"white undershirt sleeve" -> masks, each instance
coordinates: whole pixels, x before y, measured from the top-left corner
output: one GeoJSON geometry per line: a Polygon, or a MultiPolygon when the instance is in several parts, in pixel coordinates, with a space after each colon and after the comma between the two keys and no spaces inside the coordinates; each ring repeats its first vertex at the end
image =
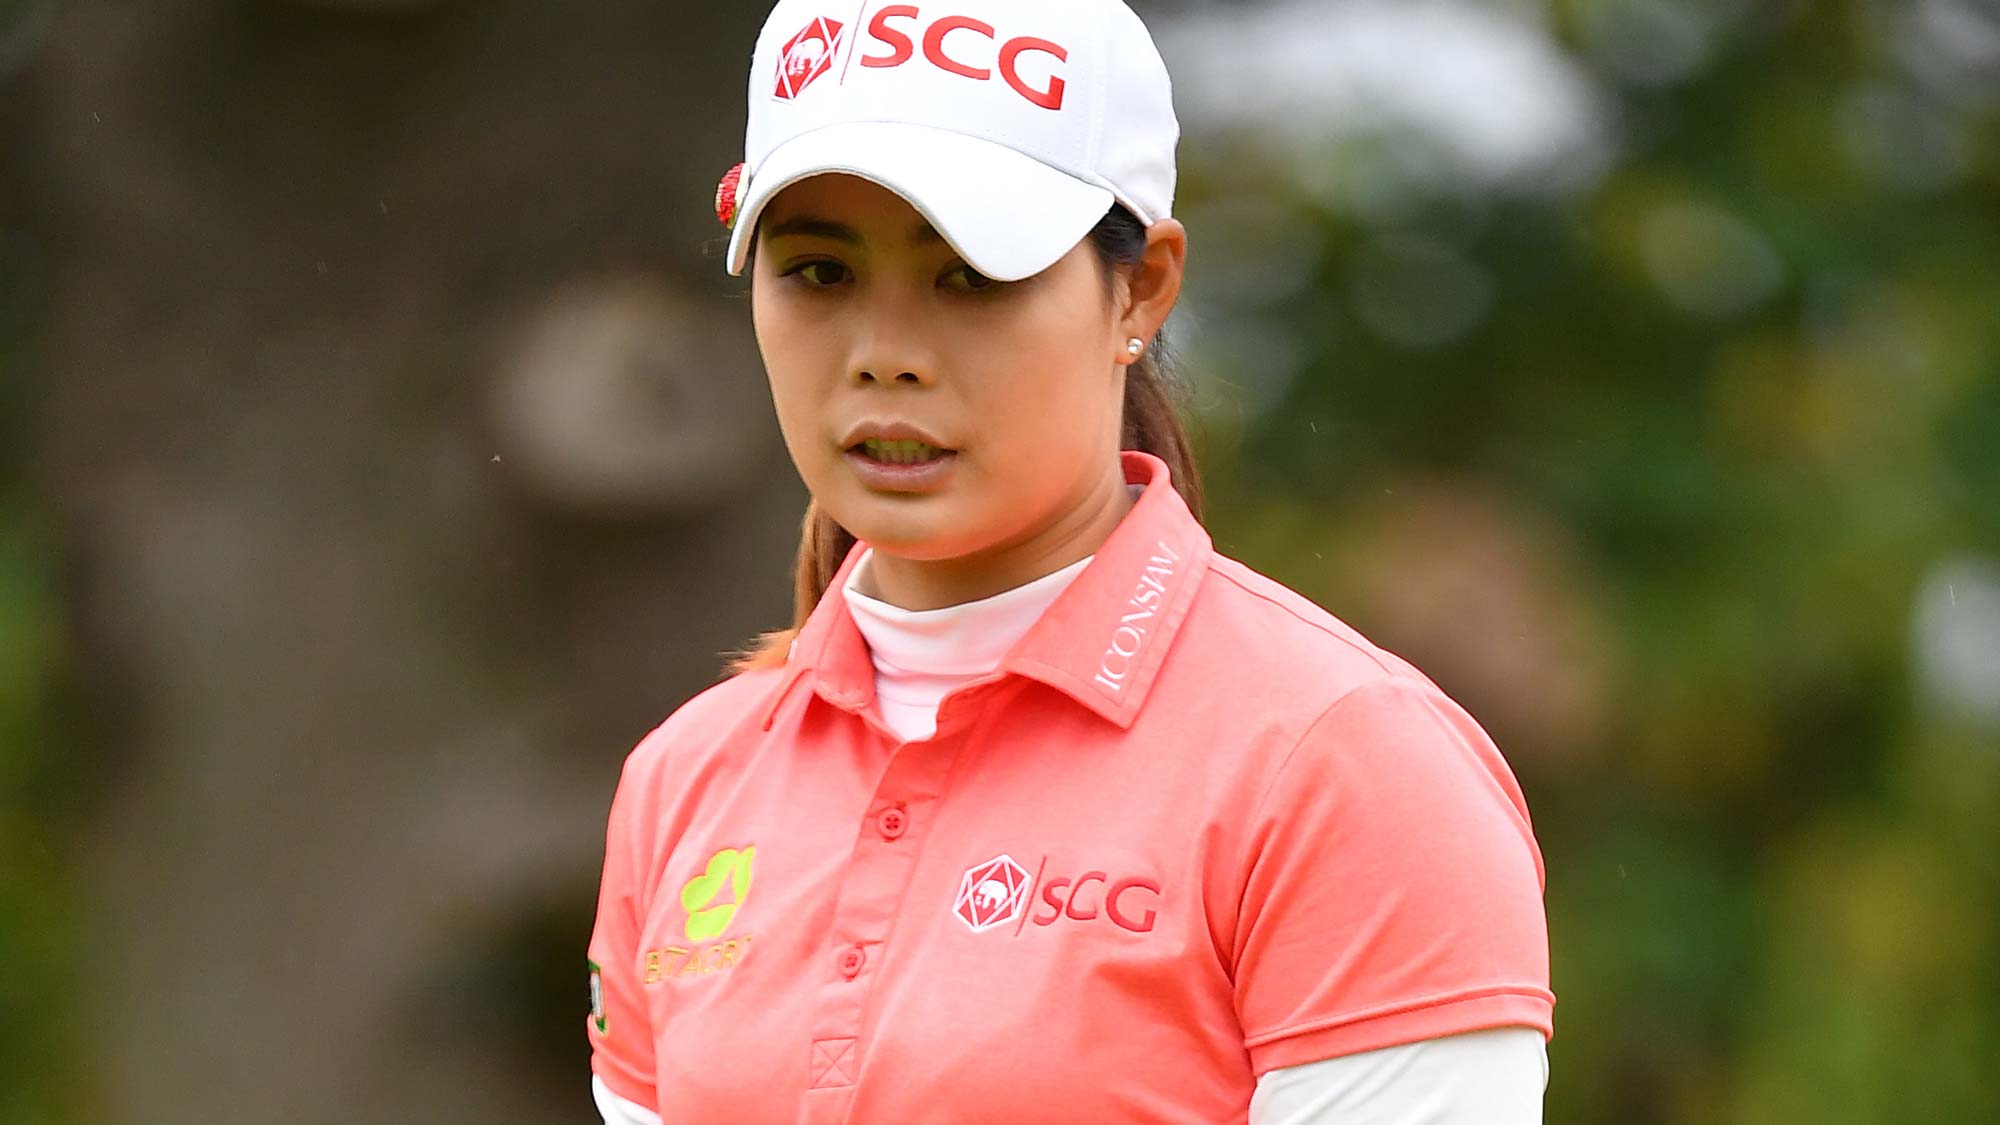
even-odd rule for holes
{"type": "Polygon", "coordinates": [[[596,1105],[605,1125],[663,1125],[660,1116],[621,1097],[610,1090],[601,1079],[592,1075],[592,1091],[596,1105]]]}
{"type": "MultiPolygon", "coordinates": [[[[1549,1072],[1545,1043],[1539,1030],[1510,1026],[1438,1038],[1269,1071],[1259,1080],[1251,1104],[1250,1125],[1500,1125],[1539,1125],[1549,1072]]],[[[663,1125],[658,1114],[620,1098],[593,1075],[592,1092],[605,1125],[663,1125]]]]}
{"type": "Polygon", "coordinates": [[[1536,1028],[1502,1027],[1448,1036],[1273,1070],[1260,1078],[1251,1103],[1250,1125],[1483,1125],[1539,1125],[1549,1071],[1544,1038],[1536,1028]]]}

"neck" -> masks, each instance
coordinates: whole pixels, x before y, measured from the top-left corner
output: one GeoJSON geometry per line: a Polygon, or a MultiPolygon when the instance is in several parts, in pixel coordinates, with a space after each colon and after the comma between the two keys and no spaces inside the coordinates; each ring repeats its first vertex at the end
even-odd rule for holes
{"type": "Polygon", "coordinates": [[[932,610],[984,599],[1036,580],[1092,555],[1107,540],[1133,505],[1120,462],[1114,457],[1106,474],[1090,492],[1088,502],[1072,507],[1060,520],[1021,539],[1005,542],[969,555],[947,559],[914,559],[874,550],[856,588],[867,596],[907,610],[932,610]]]}

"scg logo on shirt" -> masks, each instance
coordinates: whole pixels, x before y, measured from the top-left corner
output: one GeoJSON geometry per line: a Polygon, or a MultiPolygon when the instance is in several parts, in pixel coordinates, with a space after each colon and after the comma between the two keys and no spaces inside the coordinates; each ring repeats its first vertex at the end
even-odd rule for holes
{"type": "Polygon", "coordinates": [[[1163,890],[1156,880],[1143,877],[1127,877],[1116,881],[1105,871],[1088,871],[1072,879],[1064,877],[1050,878],[1041,887],[1041,906],[1047,907],[1047,913],[1037,910],[1029,919],[1036,926],[1050,926],[1063,919],[1088,923],[1100,917],[1121,928],[1136,933],[1151,932],[1157,919],[1157,904],[1163,890]]]}
{"type": "Polygon", "coordinates": [[[1027,900],[1030,878],[1026,870],[1008,856],[1002,855],[971,868],[962,876],[960,888],[954,904],[954,912],[975,934],[1016,920],[1027,900]]]}
{"type": "Polygon", "coordinates": [[[952,912],[975,934],[1012,925],[1017,936],[1029,921],[1042,928],[1062,922],[1090,923],[1101,920],[1132,933],[1150,933],[1156,924],[1163,887],[1157,880],[1143,876],[1114,877],[1108,871],[1090,870],[1074,876],[1048,874],[1048,858],[1043,857],[1034,876],[1006,854],[969,867],[962,877],[952,912]]]}

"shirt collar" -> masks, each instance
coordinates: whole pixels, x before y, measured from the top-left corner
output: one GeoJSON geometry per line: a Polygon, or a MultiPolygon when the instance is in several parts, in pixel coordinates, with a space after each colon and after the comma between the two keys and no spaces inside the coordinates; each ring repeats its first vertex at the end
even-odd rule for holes
{"type": "MultiPolygon", "coordinates": [[[[1145,487],[1135,504],[1084,569],[1002,661],[1001,671],[1045,682],[1121,728],[1129,727],[1139,712],[1209,566],[1213,543],[1172,484],[1166,464],[1151,453],[1129,450],[1120,452],[1125,481],[1145,487]]],[[[808,678],[822,700],[859,713],[874,700],[874,669],[866,644],[840,592],[868,547],[859,542],[850,551],[798,635],[780,685],[760,719],[767,730],[794,684],[808,678]]]]}

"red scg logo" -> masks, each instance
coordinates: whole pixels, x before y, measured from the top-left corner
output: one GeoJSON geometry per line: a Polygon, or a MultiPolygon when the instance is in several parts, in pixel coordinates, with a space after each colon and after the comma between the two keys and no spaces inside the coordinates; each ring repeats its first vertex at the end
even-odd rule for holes
{"type": "Polygon", "coordinates": [[[962,877],[952,912],[976,934],[1005,925],[1032,922],[1038,929],[1062,922],[1093,923],[1099,920],[1131,933],[1150,933],[1157,923],[1164,887],[1158,880],[1143,876],[1116,877],[1104,870],[1089,870],[1080,875],[1040,878],[1049,866],[1046,856],[1034,876],[1009,856],[1002,855],[969,868],[962,877]]]}
{"type": "Polygon", "coordinates": [[[1153,929],[1158,916],[1156,906],[1163,889],[1157,881],[1142,876],[1115,880],[1105,871],[1089,871],[1075,878],[1051,878],[1043,885],[1040,898],[1049,909],[1046,914],[1038,913],[1029,919],[1037,926],[1049,926],[1064,918],[1080,922],[1090,922],[1102,917],[1121,929],[1136,933],[1147,933],[1153,929]]]}
{"type": "Polygon", "coordinates": [[[823,17],[815,19],[789,41],[780,53],[776,81],[775,97],[787,100],[794,98],[810,84],[831,70],[837,54],[844,26],[841,22],[823,17]]]}
{"type": "MultiPolygon", "coordinates": [[[[862,68],[894,69],[919,58],[941,71],[978,82],[1002,81],[1029,104],[1059,112],[1065,101],[1067,83],[1062,71],[1071,54],[1061,43],[1033,36],[1003,36],[994,26],[971,16],[943,15],[925,23],[922,11],[915,4],[889,4],[878,10],[866,26],[869,52],[857,59],[862,68]]],[[[845,24],[822,16],[813,20],[784,46],[777,63],[775,98],[788,101],[799,96],[808,85],[832,70],[841,51],[845,24]]]]}
{"type": "MultiPolygon", "coordinates": [[[[974,81],[991,81],[997,68],[999,76],[1020,96],[1038,107],[1058,111],[1062,108],[1067,84],[1063,77],[1052,71],[1039,89],[1024,76],[1020,63],[1022,55],[1041,54],[1063,64],[1070,58],[1066,48],[1050,40],[1029,36],[1012,37],[1002,42],[993,26],[970,16],[953,15],[936,18],[921,34],[921,51],[926,61],[939,69],[974,81]],[[998,48],[991,67],[983,65],[985,54],[975,59],[947,51],[947,39],[955,35],[960,40],[979,38],[998,48]]],[[[868,24],[869,36],[887,53],[864,55],[859,61],[864,68],[895,68],[913,59],[917,51],[917,40],[912,37],[923,14],[915,4],[895,4],[882,7],[868,24]],[[911,21],[908,31],[890,21],[911,21]]]]}

